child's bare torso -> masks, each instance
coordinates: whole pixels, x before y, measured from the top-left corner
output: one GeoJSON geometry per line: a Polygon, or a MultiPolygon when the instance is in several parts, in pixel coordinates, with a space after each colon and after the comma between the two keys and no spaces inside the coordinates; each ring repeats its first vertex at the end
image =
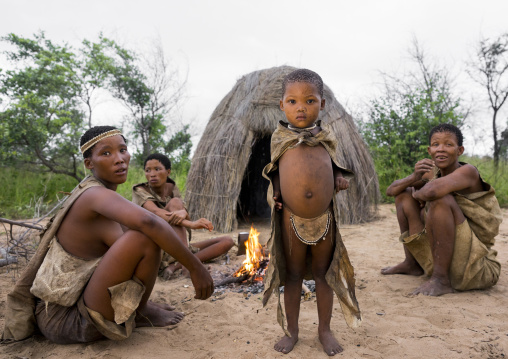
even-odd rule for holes
{"type": "Polygon", "coordinates": [[[285,152],[283,156],[279,159],[279,168],[280,188],[283,204],[293,213],[297,216],[304,218],[313,218],[322,214],[329,207],[333,197],[334,191],[334,183],[332,162],[330,156],[326,150],[321,144],[313,147],[302,144],[285,152]]]}

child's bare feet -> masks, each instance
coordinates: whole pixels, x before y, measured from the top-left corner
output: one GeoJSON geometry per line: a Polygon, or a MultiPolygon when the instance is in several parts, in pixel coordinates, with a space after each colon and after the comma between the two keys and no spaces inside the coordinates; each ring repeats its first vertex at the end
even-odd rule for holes
{"type": "Polygon", "coordinates": [[[162,327],[177,324],[184,318],[184,314],[180,312],[172,311],[167,310],[160,307],[152,302],[148,302],[143,308],[138,308],[135,319],[136,327],[162,327]]]}
{"type": "Polygon", "coordinates": [[[280,339],[279,342],[274,345],[274,349],[279,352],[286,354],[288,354],[294,347],[298,340],[298,335],[292,335],[290,338],[286,335],[280,339]]]}
{"type": "Polygon", "coordinates": [[[333,356],[343,351],[343,349],[335,338],[331,331],[329,330],[327,331],[322,332],[324,333],[319,333],[319,339],[321,343],[326,354],[330,356],[333,356]]]}
{"type": "Polygon", "coordinates": [[[438,278],[431,277],[429,280],[413,291],[412,294],[413,295],[421,294],[429,296],[438,296],[449,293],[453,293],[454,289],[451,286],[450,282],[446,280],[441,280],[438,278]]]}
{"type": "Polygon", "coordinates": [[[388,267],[381,269],[381,274],[385,275],[398,274],[404,274],[418,276],[423,275],[424,273],[423,269],[417,264],[409,263],[406,261],[404,261],[394,266],[388,267]]]}

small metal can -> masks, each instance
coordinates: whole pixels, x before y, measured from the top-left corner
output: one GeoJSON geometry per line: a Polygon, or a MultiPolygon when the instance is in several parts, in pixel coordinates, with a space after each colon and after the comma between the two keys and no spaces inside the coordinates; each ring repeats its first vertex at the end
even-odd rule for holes
{"type": "Polygon", "coordinates": [[[237,256],[246,254],[246,249],[245,242],[248,241],[249,236],[249,232],[239,232],[238,237],[238,247],[237,256]]]}

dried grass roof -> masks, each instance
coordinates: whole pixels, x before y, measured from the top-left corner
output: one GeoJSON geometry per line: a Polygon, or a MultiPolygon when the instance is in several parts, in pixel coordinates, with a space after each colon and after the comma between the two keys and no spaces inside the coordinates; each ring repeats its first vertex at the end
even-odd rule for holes
{"type": "MultiPolygon", "coordinates": [[[[226,232],[234,230],[237,225],[237,204],[245,171],[248,165],[252,150],[253,141],[257,138],[271,135],[275,129],[279,120],[285,120],[284,113],[278,108],[281,95],[282,78],[296,68],[283,66],[253,72],[242,77],[220,103],[212,114],[192,159],[192,163],[187,180],[185,198],[191,218],[205,217],[212,221],[217,231],[226,232]]],[[[374,212],[373,204],[378,202],[379,188],[373,162],[364,142],[359,134],[352,118],[336,100],[331,90],[325,84],[324,93],[326,105],[319,118],[330,124],[338,139],[338,158],[341,164],[355,172],[356,176],[351,180],[349,190],[339,192],[340,213],[341,223],[346,224],[364,222],[372,219],[374,212]]]]}

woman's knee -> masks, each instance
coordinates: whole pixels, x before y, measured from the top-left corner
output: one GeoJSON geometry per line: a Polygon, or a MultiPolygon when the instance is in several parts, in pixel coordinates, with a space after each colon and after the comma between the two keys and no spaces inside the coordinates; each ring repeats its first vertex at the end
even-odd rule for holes
{"type": "Polygon", "coordinates": [[[220,242],[222,247],[225,251],[229,251],[229,249],[230,249],[234,246],[234,242],[232,238],[228,236],[225,236],[221,238],[220,242]]]}
{"type": "Polygon", "coordinates": [[[141,253],[145,256],[161,256],[161,250],[159,246],[152,240],[148,236],[138,231],[130,230],[124,234],[124,236],[120,239],[121,243],[120,244],[127,247],[130,251],[134,251],[136,253],[141,253]]]}
{"type": "Polygon", "coordinates": [[[465,216],[457,203],[453,195],[449,194],[435,200],[427,202],[428,204],[428,208],[427,217],[432,218],[436,216],[442,216],[442,213],[452,213],[455,224],[460,224],[465,220],[465,216]]]}
{"type": "Polygon", "coordinates": [[[171,212],[174,211],[185,209],[183,201],[179,198],[175,198],[177,197],[173,198],[167,203],[165,209],[171,212]]]}
{"type": "Polygon", "coordinates": [[[437,208],[446,207],[450,207],[457,206],[457,204],[454,198],[451,194],[448,194],[440,198],[430,201],[427,202],[429,212],[437,208]]]}
{"type": "Polygon", "coordinates": [[[410,189],[407,189],[395,197],[395,202],[397,214],[399,221],[404,220],[411,218],[419,218],[420,214],[420,205],[417,200],[413,199],[412,192],[410,189]]]}
{"type": "Polygon", "coordinates": [[[410,188],[406,188],[406,189],[396,196],[395,197],[395,204],[398,205],[403,203],[409,200],[414,201],[415,201],[413,197],[412,196],[412,192],[410,188]]]}

